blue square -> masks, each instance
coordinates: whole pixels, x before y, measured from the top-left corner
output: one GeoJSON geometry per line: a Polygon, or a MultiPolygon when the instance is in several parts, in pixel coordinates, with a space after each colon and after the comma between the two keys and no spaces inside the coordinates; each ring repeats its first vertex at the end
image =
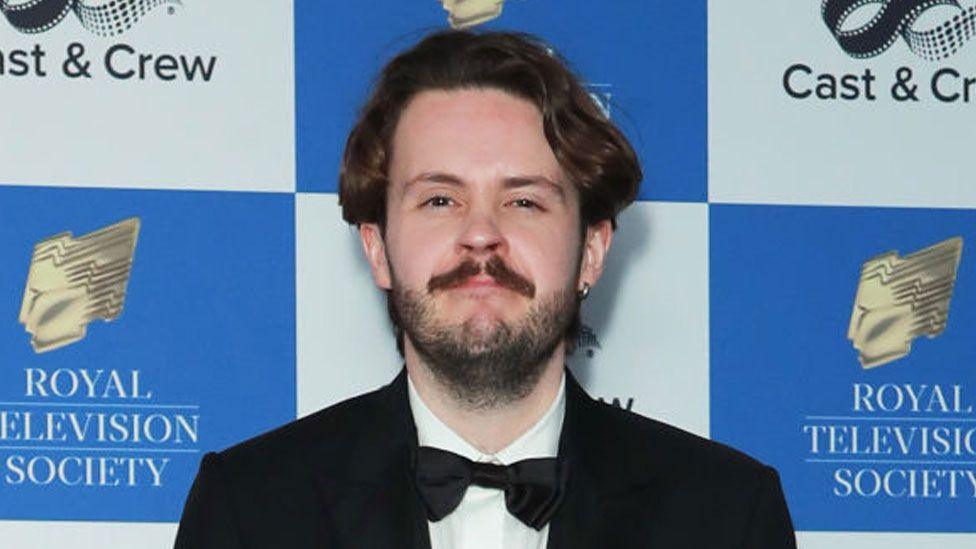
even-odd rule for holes
{"type": "MultiPolygon", "coordinates": [[[[609,95],[611,117],[629,137],[642,161],[645,177],[640,193],[641,200],[706,201],[707,160],[706,4],[703,0],[675,3],[632,0],[609,2],[581,0],[554,3],[535,0],[507,0],[500,17],[486,24],[489,29],[530,32],[553,44],[582,75],[594,95],[603,100],[609,95]]],[[[297,170],[299,192],[336,192],[341,153],[356,113],[365,100],[372,80],[385,62],[428,32],[446,27],[446,14],[439,1],[409,2],[382,0],[370,3],[368,9],[358,2],[300,2],[295,5],[297,170]]]]}
{"type": "Polygon", "coordinates": [[[294,196],[289,194],[227,193],[0,187],[0,245],[4,268],[0,269],[0,311],[4,311],[0,334],[4,368],[0,368],[0,461],[0,519],[42,520],[176,521],[203,452],[222,448],[295,418],[295,381],[294,196]],[[112,322],[92,321],[83,340],[39,354],[32,351],[30,336],[17,321],[35,243],[68,230],[76,238],[130,217],[138,217],[141,223],[122,314],[112,322]]]}
{"type": "Polygon", "coordinates": [[[964,210],[712,205],[710,209],[711,432],[713,437],[748,452],[779,469],[797,530],[924,532],[973,532],[976,513],[976,352],[976,271],[967,246],[976,241],[976,212],[964,210]],[[964,242],[945,332],[932,338],[916,337],[908,356],[865,370],[847,334],[863,262],[893,250],[903,257],[958,235],[964,242]]]}

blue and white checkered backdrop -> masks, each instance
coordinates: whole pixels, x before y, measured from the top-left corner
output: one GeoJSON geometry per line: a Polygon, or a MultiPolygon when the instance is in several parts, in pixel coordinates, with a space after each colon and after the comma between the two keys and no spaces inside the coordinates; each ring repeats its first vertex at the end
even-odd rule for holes
{"type": "MultiPolygon", "coordinates": [[[[976,186],[970,170],[976,123],[976,2],[826,1],[480,0],[488,28],[527,31],[543,38],[572,62],[603,109],[630,136],[646,169],[639,201],[623,214],[607,271],[584,308],[585,338],[570,365],[593,395],[742,449],[779,469],[802,549],[938,549],[976,547],[976,271],[969,246],[976,241],[976,186]]],[[[184,500],[201,456],[387,382],[400,367],[380,293],[373,287],[354,232],[341,221],[335,192],[340,153],[357,109],[382,62],[429,31],[446,27],[453,1],[424,0],[357,2],[190,0],[17,0],[0,3],[0,364],[0,548],[170,548],[184,500]]]]}

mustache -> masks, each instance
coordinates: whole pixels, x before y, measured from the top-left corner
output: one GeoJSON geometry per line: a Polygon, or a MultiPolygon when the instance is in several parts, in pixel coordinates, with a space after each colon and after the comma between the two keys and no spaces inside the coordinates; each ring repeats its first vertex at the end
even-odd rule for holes
{"type": "Polygon", "coordinates": [[[457,266],[446,273],[433,276],[428,282],[427,287],[428,292],[432,294],[435,290],[452,288],[462,285],[470,278],[483,272],[492,277],[499,285],[526,297],[533,298],[535,294],[535,285],[530,281],[507,266],[499,256],[493,255],[483,264],[468,258],[457,266]]]}

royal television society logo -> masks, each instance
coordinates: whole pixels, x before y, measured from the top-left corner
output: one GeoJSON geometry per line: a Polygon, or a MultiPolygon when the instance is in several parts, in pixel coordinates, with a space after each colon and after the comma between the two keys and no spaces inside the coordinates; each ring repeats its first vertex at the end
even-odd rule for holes
{"type": "Polygon", "coordinates": [[[863,264],[847,335],[857,350],[862,367],[868,369],[887,364],[908,354],[913,340],[922,335],[932,339],[943,333],[947,324],[949,308],[961,256],[963,241],[961,237],[953,237],[903,257],[893,250],[870,259],[863,264]]]}
{"type": "MultiPolygon", "coordinates": [[[[183,468],[189,463],[178,456],[199,453],[200,405],[161,402],[154,371],[144,372],[141,368],[125,369],[89,362],[77,367],[52,360],[30,362],[22,368],[23,376],[17,397],[0,396],[0,484],[18,487],[31,517],[62,519],[64,508],[52,504],[51,497],[84,498],[92,502],[90,493],[75,495],[44,491],[32,494],[29,487],[47,491],[47,487],[121,489],[166,487],[174,460],[183,468]]],[[[19,319],[31,336],[31,345],[37,353],[44,353],[84,339],[87,325],[95,319],[111,321],[122,313],[141,222],[134,216],[77,237],[66,231],[36,242],[30,264],[19,319]]],[[[98,492],[97,504],[86,510],[100,519],[130,516],[108,492],[98,492]]],[[[9,518],[0,505],[0,519],[9,518]]]]}
{"type": "Polygon", "coordinates": [[[934,61],[948,58],[954,54],[976,35],[976,5],[964,7],[956,0],[822,0],[821,13],[824,22],[844,51],[853,58],[869,58],[882,54],[901,37],[912,52],[923,59],[934,61]],[[916,28],[918,19],[930,10],[941,6],[957,9],[957,13],[933,28],[921,30],[916,28]],[[877,12],[863,25],[851,29],[844,26],[858,11],[877,8],[877,12]]]}
{"type": "MultiPolygon", "coordinates": [[[[823,495],[841,500],[854,499],[869,502],[888,500],[907,502],[937,499],[969,506],[976,502],[976,423],[976,404],[970,388],[962,381],[948,381],[941,375],[929,380],[917,379],[928,372],[914,369],[913,379],[876,378],[862,370],[841,385],[845,393],[843,409],[821,410],[805,415],[800,431],[806,447],[804,461],[816,472],[815,477],[804,471],[802,478],[828,483],[823,495]]],[[[863,264],[847,335],[857,350],[864,371],[881,366],[908,355],[913,340],[922,335],[933,339],[945,331],[964,240],[956,236],[903,256],[894,250],[869,259],[863,264]]],[[[971,523],[952,521],[972,514],[967,511],[948,514],[945,525],[960,524],[946,531],[969,531],[971,523]]],[[[878,513],[876,518],[863,520],[868,529],[886,529],[894,525],[878,513]]],[[[897,523],[899,529],[934,530],[930,523],[912,520],[897,523]]]]}
{"type": "Polygon", "coordinates": [[[448,21],[452,28],[459,29],[472,27],[486,22],[501,16],[504,0],[438,0],[448,14],[448,21]]]}
{"type": "Polygon", "coordinates": [[[74,239],[69,231],[39,241],[34,248],[18,320],[31,335],[31,344],[36,353],[41,353],[64,347],[85,337],[88,324],[97,318],[106,321],[115,320],[122,312],[140,225],[139,218],[130,218],[74,239]]]}
{"type": "MultiPolygon", "coordinates": [[[[842,50],[855,59],[872,58],[886,52],[900,37],[917,57],[933,62],[951,57],[976,36],[976,0],[964,0],[971,6],[963,7],[958,0],[823,0],[821,6],[822,19],[842,50]],[[951,11],[942,24],[931,27],[926,21],[941,20],[941,13],[951,11]],[[876,10],[871,17],[867,17],[869,10],[876,10]]],[[[951,66],[922,66],[911,64],[896,66],[889,72],[876,66],[865,66],[853,71],[841,71],[817,67],[817,62],[797,61],[790,64],[783,73],[781,83],[786,94],[796,100],[857,101],[871,102],[881,100],[905,104],[920,103],[933,100],[939,103],[976,103],[976,78],[951,66]]]]}
{"type": "Polygon", "coordinates": [[[176,5],[181,5],[180,0],[32,0],[22,1],[0,0],[0,10],[12,26],[22,33],[35,34],[47,31],[55,27],[73,12],[84,28],[95,34],[103,36],[115,36],[123,33],[133,26],[148,13],[163,4],[169,4],[171,9],[176,5]]]}

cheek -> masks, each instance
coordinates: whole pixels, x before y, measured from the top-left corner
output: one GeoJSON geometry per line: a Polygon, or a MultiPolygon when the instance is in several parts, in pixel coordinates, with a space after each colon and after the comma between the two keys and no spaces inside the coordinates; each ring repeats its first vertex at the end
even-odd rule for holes
{"type": "Polygon", "coordinates": [[[520,267],[524,266],[526,273],[530,275],[540,290],[549,291],[575,283],[578,272],[578,260],[579,256],[578,237],[573,233],[556,232],[549,234],[537,232],[524,238],[511,240],[513,254],[520,267]]]}
{"type": "Polygon", "coordinates": [[[444,232],[403,227],[397,230],[398,238],[389,242],[388,253],[393,273],[398,282],[413,288],[425,287],[431,276],[437,274],[446,267],[442,264],[452,248],[451,241],[444,232]]]}

